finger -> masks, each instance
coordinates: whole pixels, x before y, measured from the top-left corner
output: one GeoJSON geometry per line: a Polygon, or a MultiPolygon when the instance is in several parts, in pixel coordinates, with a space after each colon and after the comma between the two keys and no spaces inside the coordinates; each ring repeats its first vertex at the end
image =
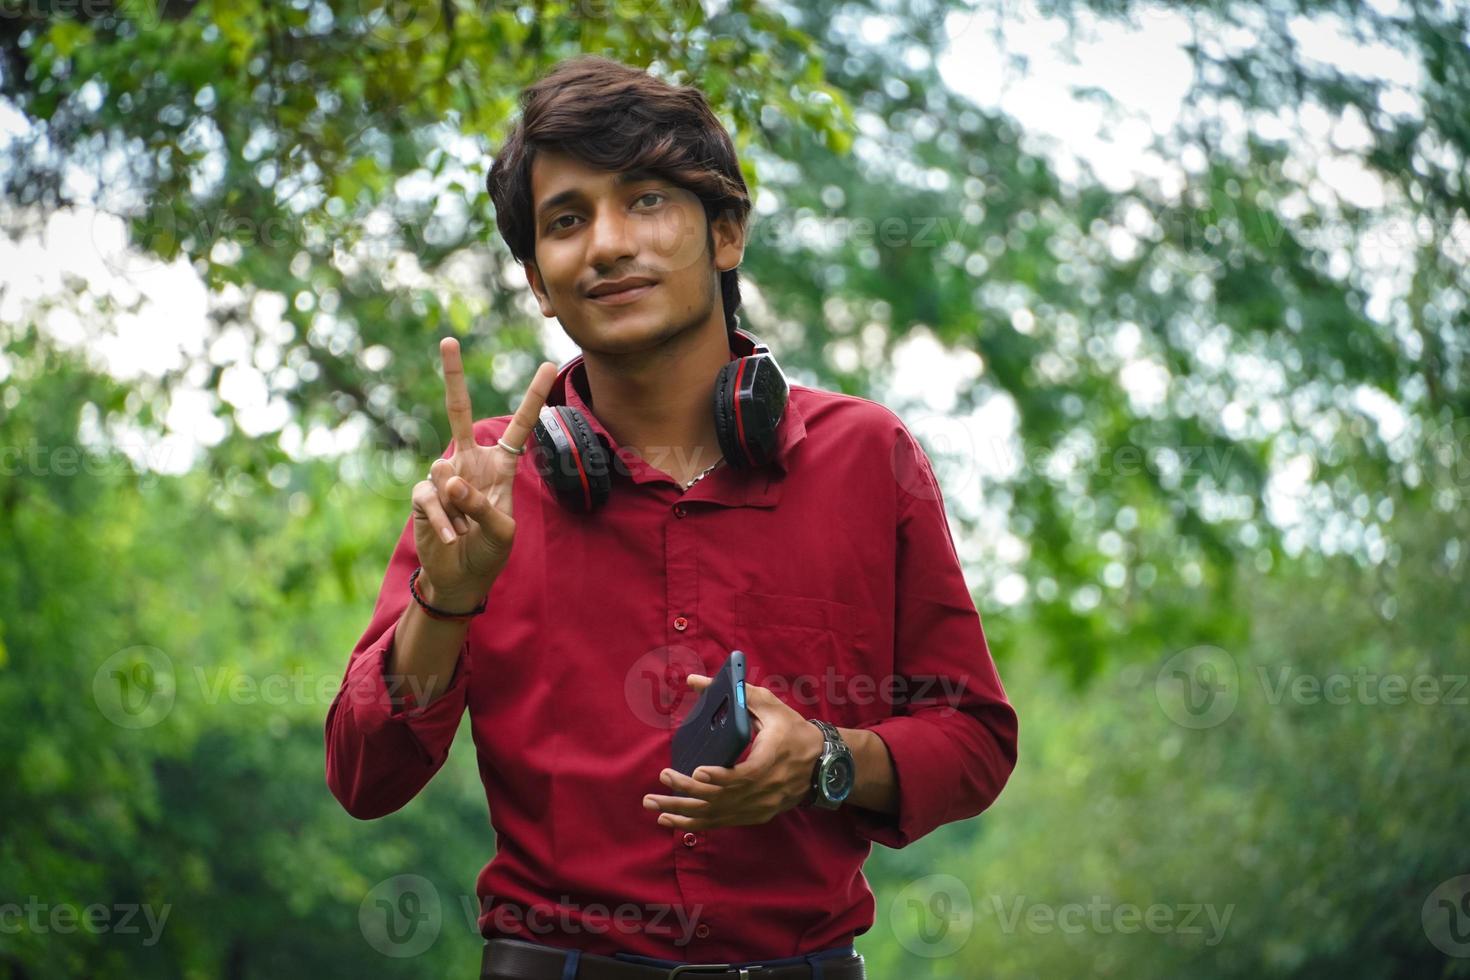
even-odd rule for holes
{"type": "Polygon", "coordinates": [[[767,722],[776,720],[780,716],[790,714],[800,718],[800,714],[767,689],[746,684],[746,700],[748,716],[751,720],[753,729],[757,733],[762,730],[767,722]]]}
{"type": "Polygon", "coordinates": [[[720,794],[722,789],[707,782],[694,779],[689,776],[671,769],[665,769],[661,775],[660,782],[671,790],[678,793],[703,799],[711,799],[720,794]]]}
{"type": "Polygon", "coordinates": [[[437,491],[432,482],[426,479],[415,486],[412,498],[414,509],[428,520],[437,535],[447,544],[452,544],[456,539],[456,532],[439,501],[437,491]]]}
{"type": "Polygon", "coordinates": [[[777,703],[785,704],[767,687],[746,680],[745,685],[747,704],[756,704],[773,705],[777,703]]]}
{"type": "Polygon", "coordinates": [[[659,816],[657,820],[658,825],[665,828],[690,832],[704,831],[710,829],[730,825],[731,821],[726,819],[700,818],[664,813],[659,816]]]}
{"type": "Polygon", "coordinates": [[[473,414],[465,380],[459,344],[455,338],[449,337],[442,340],[440,346],[445,385],[446,408],[454,442],[458,451],[475,446],[473,430],[473,414]]]}
{"type": "Polygon", "coordinates": [[[649,795],[644,797],[643,807],[651,811],[658,811],[692,817],[708,817],[711,804],[705,800],[657,795],[649,795]]]}
{"type": "Polygon", "coordinates": [[[518,449],[522,448],[535,425],[557,376],[556,365],[548,361],[539,365],[526,393],[501,438],[506,444],[518,449]]]}
{"type": "Polygon", "coordinates": [[[693,776],[693,784],[700,788],[691,795],[708,795],[712,789],[716,792],[732,788],[746,781],[746,771],[739,768],[705,766],[695,769],[693,776]]]}
{"type": "Polygon", "coordinates": [[[454,467],[451,461],[442,457],[431,464],[429,475],[437,491],[439,501],[459,535],[469,533],[469,524],[458,505],[452,498],[448,489],[448,482],[455,474],[454,467]]]}
{"type": "Polygon", "coordinates": [[[697,691],[702,691],[712,683],[712,679],[708,676],[699,674],[690,674],[686,676],[686,683],[693,689],[697,691]]]}
{"type": "Polygon", "coordinates": [[[469,525],[461,510],[451,497],[448,490],[448,482],[455,474],[454,464],[449,459],[441,458],[430,465],[429,479],[434,483],[440,503],[459,534],[468,533],[469,525]]]}
{"type": "Polygon", "coordinates": [[[500,549],[513,534],[516,523],[491,503],[486,495],[461,477],[453,476],[446,484],[449,494],[464,514],[475,522],[486,542],[500,549]]]}

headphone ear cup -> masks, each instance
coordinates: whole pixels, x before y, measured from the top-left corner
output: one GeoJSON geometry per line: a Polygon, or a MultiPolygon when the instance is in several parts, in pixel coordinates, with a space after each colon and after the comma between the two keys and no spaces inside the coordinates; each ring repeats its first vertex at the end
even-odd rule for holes
{"type": "Polygon", "coordinates": [[[548,406],[542,408],[532,434],[535,445],[533,460],[538,472],[562,505],[575,512],[590,513],[603,505],[610,495],[611,479],[608,450],[578,409],[563,405],[548,406]]]}
{"type": "Polygon", "coordinates": [[[738,467],[745,465],[744,452],[740,449],[734,414],[734,382],[740,359],[734,359],[723,365],[717,375],[714,391],[714,418],[721,451],[727,462],[738,467]]]}
{"type": "Polygon", "coordinates": [[[720,369],[715,386],[715,421],[722,451],[732,466],[753,468],[765,465],[775,454],[778,430],[789,395],[789,386],[777,363],[769,354],[757,354],[729,361],[720,369]]]}

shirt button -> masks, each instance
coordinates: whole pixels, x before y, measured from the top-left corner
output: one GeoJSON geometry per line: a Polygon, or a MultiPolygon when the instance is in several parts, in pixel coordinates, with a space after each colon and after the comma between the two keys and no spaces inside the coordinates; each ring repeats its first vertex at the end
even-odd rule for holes
{"type": "Polygon", "coordinates": [[[687,629],[688,623],[687,617],[679,616],[674,619],[673,624],[674,628],[679,631],[683,631],[687,629]]]}
{"type": "Polygon", "coordinates": [[[701,923],[695,928],[695,935],[699,938],[703,939],[708,937],[710,933],[710,929],[708,925],[701,923]]]}
{"type": "Polygon", "coordinates": [[[676,518],[682,518],[686,516],[687,512],[685,508],[682,504],[676,504],[673,509],[673,512],[676,518]]]}
{"type": "Polygon", "coordinates": [[[683,835],[683,844],[687,847],[692,847],[696,846],[698,839],[694,833],[690,832],[683,835]]]}

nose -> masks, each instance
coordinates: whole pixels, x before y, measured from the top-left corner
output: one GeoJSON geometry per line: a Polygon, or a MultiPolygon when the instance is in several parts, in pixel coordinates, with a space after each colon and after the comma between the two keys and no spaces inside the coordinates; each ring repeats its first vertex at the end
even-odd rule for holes
{"type": "Polygon", "coordinates": [[[618,267],[622,261],[637,255],[636,238],[632,235],[628,216],[615,206],[598,209],[588,230],[588,249],[587,260],[589,264],[603,273],[618,267]]]}

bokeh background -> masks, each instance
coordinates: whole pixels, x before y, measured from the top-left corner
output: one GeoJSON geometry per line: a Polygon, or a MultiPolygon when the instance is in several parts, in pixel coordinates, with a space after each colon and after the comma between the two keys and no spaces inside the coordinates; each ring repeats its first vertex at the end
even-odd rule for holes
{"type": "Polygon", "coordinates": [[[1460,2],[1011,2],[577,0],[520,4],[456,0],[0,0],[0,761],[0,976],[474,976],[473,880],[494,846],[467,731],[425,793],[398,814],[368,823],[348,818],[324,786],[322,723],[407,515],[410,486],[447,444],[436,340],[460,336],[478,416],[508,413],[537,363],[575,353],[554,322],[541,319],[495,228],[482,180],[525,84],[568,55],[602,53],[703,88],[734,135],[757,208],[744,269],[745,324],[770,341],[792,379],[889,404],[930,450],[993,652],[1022,720],[1021,765],[994,808],[867,863],[879,916],[859,944],[874,977],[1470,976],[1470,711],[1466,493],[1469,489],[1470,11],[1460,2]]]}

